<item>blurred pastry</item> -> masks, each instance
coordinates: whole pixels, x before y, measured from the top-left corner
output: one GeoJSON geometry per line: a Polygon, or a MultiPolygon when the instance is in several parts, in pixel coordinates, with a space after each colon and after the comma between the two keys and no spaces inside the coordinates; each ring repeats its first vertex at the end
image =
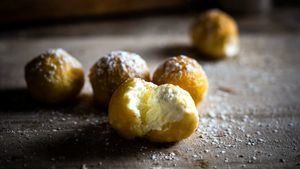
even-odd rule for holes
{"type": "Polygon", "coordinates": [[[213,59],[217,59],[236,56],[239,51],[239,36],[237,24],[233,18],[227,14],[219,10],[209,10],[201,15],[195,22],[192,26],[191,31],[191,36],[193,44],[200,52],[204,54],[213,59]]]}

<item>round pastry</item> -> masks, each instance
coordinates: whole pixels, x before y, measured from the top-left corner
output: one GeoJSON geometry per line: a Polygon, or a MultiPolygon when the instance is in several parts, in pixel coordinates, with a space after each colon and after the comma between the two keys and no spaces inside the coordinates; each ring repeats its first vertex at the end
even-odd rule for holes
{"type": "Polygon", "coordinates": [[[194,100],[195,104],[198,105],[202,100],[206,94],[208,90],[208,82],[207,77],[201,66],[199,65],[197,61],[193,59],[186,56],[180,55],[181,56],[172,57],[168,59],[155,70],[153,77],[153,82],[158,85],[165,84],[172,84],[177,85],[189,92],[194,100]]]}
{"type": "Polygon", "coordinates": [[[25,79],[29,90],[31,94],[36,100],[47,103],[60,103],[72,99],[78,95],[83,86],[84,82],[84,72],[82,66],[78,60],[77,60],[64,50],[59,48],[57,49],[49,49],[48,51],[41,54],[37,57],[30,61],[25,67],[25,79]]]}
{"type": "Polygon", "coordinates": [[[114,51],[99,59],[93,66],[90,71],[89,77],[94,92],[94,96],[97,102],[104,106],[108,105],[110,98],[113,93],[119,85],[129,78],[133,78],[136,77],[144,79],[149,81],[150,77],[149,70],[145,61],[137,54],[124,51],[114,51]]]}
{"type": "Polygon", "coordinates": [[[108,117],[110,125],[122,136],[128,139],[132,139],[136,137],[142,137],[155,142],[176,142],[186,138],[193,134],[198,127],[199,119],[197,111],[193,100],[189,93],[177,86],[170,84],[166,84],[158,86],[150,82],[147,82],[139,78],[132,79],[129,79],[122,84],[114,93],[111,98],[108,111],[109,111],[108,117]]]}
{"type": "Polygon", "coordinates": [[[236,23],[234,19],[225,13],[219,10],[211,10],[206,12],[199,17],[193,25],[191,30],[191,34],[193,45],[202,53],[214,59],[216,59],[228,57],[232,57],[238,54],[239,50],[239,37],[238,28],[236,23]]]}

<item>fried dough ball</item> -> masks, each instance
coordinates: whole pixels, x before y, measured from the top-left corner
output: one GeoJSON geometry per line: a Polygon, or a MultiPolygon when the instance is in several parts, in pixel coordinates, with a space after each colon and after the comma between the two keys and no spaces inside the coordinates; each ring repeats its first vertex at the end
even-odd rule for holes
{"type": "Polygon", "coordinates": [[[180,86],[183,89],[189,92],[194,100],[195,104],[198,106],[206,94],[208,90],[208,80],[206,75],[202,68],[198,63],[197,61],[193,59],[186,56],[180,55],[181,56],[172,57],[168,59],[155,70],[153,77],[153,82],[158,85],[165,84],[172,84],[180,86]]]}
{"type": "Polygon", "coordinates": [[[64,50],[59,48],[57,49],[50,49],[32,60],[25,66],[25,79],[29,90],[31,94],[36,100],[47,103],[59,103],[67,101],[72,99],[78,95],[82,88],[84,83],[84,72],[81,63],[64,50]]]}
{"type": "Polygon", "coordinates": [[[103,106],[107,106],[109,102],[111,96],[118,86],[129,78],[133,78],[136,77],[144,79],[148,81],[150,80],[150,76],[149,69],[145,61],[137,54],[124,51],[114,51],[99,59],[93,66],[90,71],[89,77],[94,92],[94,96],[97,102],[103,106]]]}
{"type": "Polygon", "coordinates": [[[155,142],[176,142],[186,138],[193,134],[198,127],[199,119],[197,111],[193,100],[189,93],[177,86],[170,84],[166,84],[158,86],[150,82],[147,82],[139,78],[135,78],[133,79],[129,79],[122,84],[113,94],[109,104],[109,112],[108,116],[110,125],[122,136],[128,139],[132,139],[136,137],[142,137],[155,142]]]}
{"type": "Polygon", "coordinates": [[[239,36],[237,24],[233,18],[225,13],[219,10],[209,10],[201,15],[195,22],[192,26],[191,30],[191,34],[193,45],[202,53],[213,59],[217,59],[229,57],[232,57],[238,54],[239,50],[239,36]]]}

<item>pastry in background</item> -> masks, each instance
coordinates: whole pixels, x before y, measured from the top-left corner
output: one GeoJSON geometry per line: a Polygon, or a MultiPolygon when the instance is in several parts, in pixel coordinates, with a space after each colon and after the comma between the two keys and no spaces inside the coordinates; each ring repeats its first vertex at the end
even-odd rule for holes
{"type": "Polygon", "coordinates": [[[219,59],[223,58],[236,56],[238,54],[240,46],[239,41],[239,36],[238,27],[234,19],[226,13],[219,10],[213,9],[215,10],[210,10],[200,15],[200,16],[194,23],[191,28],[191,36],[192,42],[195,48],[208,57],[214,59],[219,59]]]}

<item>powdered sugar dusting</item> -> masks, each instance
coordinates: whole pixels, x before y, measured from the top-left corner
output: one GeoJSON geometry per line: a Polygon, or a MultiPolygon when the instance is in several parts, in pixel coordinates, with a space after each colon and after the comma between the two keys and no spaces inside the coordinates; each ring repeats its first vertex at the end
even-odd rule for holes
{"type": "Polygon", "coordinates": [[[143,74],[148,68],[145,61],[137,54],[124,51],[114,51],[99,59],[100,60],[96,63],[97,67],[97,75],[101,76],[104,72],[112,72],[120,69],[120,73],[124,73],[128,74],[129,77],[134,77],[138,74],[143,74]]]}
{"type": "Polygon", "coordinates": [[[63,49],[61,48],[51,49],[52,48],[48,49],[48,51],[42,54],[41,53],[41,57],[50,56],[52,56],[60,58],[61,59],[58,59],[59,64],[62,65],[65,63],[70,64],[74,67],[77,68],[82,68],[82,66],[78,60],[77,60],[67,52],[63,49]]]}
{"type": "Polygon", "coordinates": [[[73,57],[63,49],[59,48],[55,48],[57,49],[49,49],[41,54],[37,57],[32,60],[26,67],[26,70],[30,72],[39,72],[39,74],[43,74],[43,75],[47,81],[51,82],[54,76],[56,76],[56,73],[58,70],[63,71],[67,68],[66,67],[70,66],[73,68],[83,69],[81,63],[73,57]]]}
{"type": "Polygon", "coordinates": [[[175,78],[180,78],[184,73],[188,73],[195,72],[197,69],[196,65],[197,66],[199,65],[196,60],[195,60],[183,55],[181,55],[179,56],[170,58],[162,65],[160,66],[163,66],[165,70],[164,70],[162,75],[161,75],[160,79],[164,79],[166,77],[172,76],[175,78]]]}

